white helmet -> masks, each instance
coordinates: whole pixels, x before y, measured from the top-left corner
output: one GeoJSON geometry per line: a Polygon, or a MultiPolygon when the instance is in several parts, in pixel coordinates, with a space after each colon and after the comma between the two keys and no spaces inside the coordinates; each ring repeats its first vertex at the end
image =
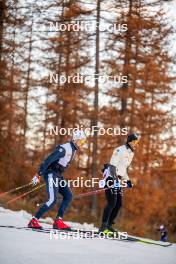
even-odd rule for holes
{"type": "Polygon", "coordinates": [[[86,136],[83,130],[77,130],[73,132],[73,139],[74,141],[81,140],[86,140],[86,136]]]}

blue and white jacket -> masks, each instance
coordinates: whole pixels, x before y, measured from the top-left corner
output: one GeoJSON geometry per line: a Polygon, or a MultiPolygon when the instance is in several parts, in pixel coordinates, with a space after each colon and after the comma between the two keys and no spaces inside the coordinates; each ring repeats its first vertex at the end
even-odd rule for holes
{"type": "Polygon", "coordinates": [[[59,172],[63,172],[70,164],[73,160],[76,152],[78,149],[75,145],[73,141],[69,141],[71,142],[66,142],[68,143],[58,145],[50,155],[43,161],[39,167],[38,172],[39,175],[44,176],[46,172],[48,169],[52,169],[59,172]]]}

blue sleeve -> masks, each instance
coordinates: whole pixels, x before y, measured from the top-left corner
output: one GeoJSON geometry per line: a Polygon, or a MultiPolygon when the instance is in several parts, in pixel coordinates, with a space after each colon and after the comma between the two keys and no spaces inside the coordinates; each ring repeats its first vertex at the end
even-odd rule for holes
{"type": "Polygon", "coordinates": [[[59,159],[64,157],[66,152],[64,148],[59,145],[47,158],[43,161],[39,167],[38,172],[39,175],[44,175],[48,167],[53,163],[57,161],[59,161],[59,159]]]}

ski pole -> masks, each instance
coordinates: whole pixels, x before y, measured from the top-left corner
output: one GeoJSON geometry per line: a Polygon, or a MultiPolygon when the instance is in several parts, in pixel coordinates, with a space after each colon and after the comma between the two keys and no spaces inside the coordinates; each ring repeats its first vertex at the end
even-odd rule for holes
{"type": "MultiPolygon", "coordinates": [[[[101,193],[101,192],[106,190],[110,188],[104,188],[102,189],[98,190],[100,189],[92,191],[84,193],[77,195],[75,195],[73,199],[76,199],[82,197],[91,196],[92,195],[101,193]]],[[[122,188],[127,188],[125,187],[124,187],[122,188]]]]}
{"type": "Polygon", "coordinates": [[[41,184],[43,185],[40,185],[29,191],[24,193],[23,194],[11,199],[8,201],[7,200],[7,204],[9,204],[17,200],[22,198],[23,197],[24,197],[29,194],[36,190],[40,189],[46,184],[41,184]]]}
{"type": "Polygon", "coordinates": [[[32,183],[31,182],[22,186],[17,187],[8,191],[1,193],[0,194],[0,198],[12,192],[17,191],[26,187],[30,186],[32,183]]]}
{"type": "Polygon", "coordinates": [[[92,191],[80,194],[79,195],[75,195],[74,198],[75,199],[82,197],[90,196],[94,194],[99,194],[101,192],[106,190],[108,188],[102,188],[104,189],[96,190],[92,191]]]}

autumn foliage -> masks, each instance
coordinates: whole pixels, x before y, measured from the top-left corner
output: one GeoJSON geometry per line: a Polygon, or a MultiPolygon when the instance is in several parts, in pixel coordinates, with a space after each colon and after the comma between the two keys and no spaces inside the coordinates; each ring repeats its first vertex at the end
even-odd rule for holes
{"type": "MultiPolygon", "coordinates": [[[[156,233],[157,226],[164,223],[172,235],[176,231],[176,212],[176,169],[174,129],[175,125],[174,108],[175,89],[174,54],[171,50],[171,41],[173,33],[172,23],[164,7],[154,0],[151,5],[142,0],[134,1],[130,0],[110,1],[89,1],[89,5],[81,1],[46,1],[43,5],[34,1],[0,1],[0,94],[0,190],[5,191],[24,184],[30,181],[42,159],[58,144],[70,139],[68,135],[57,135],[49,133],[51,127],[68,128],[73,128],[77,125],[84,127],[97,126],[107,128],[115,128],[120,132],[116,135],[100,135],[96,133],[88,138],[87,145],[79,151],[75,161],[66,174],[66,178],[82,177],[89,179],[94,176],[101,178],[101,166],[110,159],[113,149],[119,145],[125,143],[126,135],[120,133],[124,127],[129,132],[137,132],[141,134],[141,141],[129,173],[134,185],[133,190],[124,190],[124,205],[116,225],[129,232],[142,235],[156,233]],[[75,23],[79,24],[104,25],[104,30],[92,25],[92,30],[74,30],[75,23]],[[55,24],[72,25],[69,30],[51,30],[50,26],[55,24]],[[74,82],[69,76],[79,75],[84,77],[82,82],[74,82]],[[110,76],[111,78],[103,82],[93,76],[110,76]],[[50,82],[50,74],[58,77],[57,82],[50,82]],[[108,30],[108,25],[116,25],[116,31],[108,30]],[[84,80],[85,76],[91,76],[89,81],[84,80]],[[122,82],[122,76],[126,76],[126,81],[122,82]],[[112,81],[117,77],[120,81],[112,81]]],[[[75,200],[69,210],[67,217],[77,221],[93,221],[100,224],[102,210],[105,202],[102,194],[96,196],[75,200]]],[[[45,198],[42,191],[25,198],[33,210],[45,198]]],[[[90,191],[92,188],[77,188],[72,190],[76,194],[90,191]]]]}

